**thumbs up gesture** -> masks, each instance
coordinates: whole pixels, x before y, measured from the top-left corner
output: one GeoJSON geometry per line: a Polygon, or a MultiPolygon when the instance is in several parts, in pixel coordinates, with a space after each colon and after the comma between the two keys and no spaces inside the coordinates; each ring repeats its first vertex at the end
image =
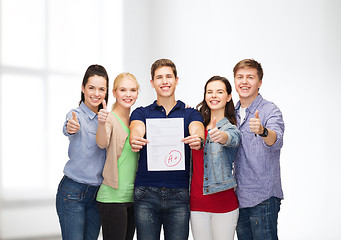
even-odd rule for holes
{"type": "Polygon", "coordinates": [[[224,132],[219,130],[218,129],[216,125],[216,118],[213,118],[212,121],[210,128],[209,135],[211,140],[215,143],[219,143],[224,144],[226,143],[228,139],[228,135],[224,132]]]}
{"type": "Polygon", "coordinates": [[[72,118],[68,120],[66,127],[67,125],[67,132],[70,134],[74,134],[80,129],[80,125],[77,117],[75,112],[72,112],[72,118]]]}
{"type": "Polygon", "coordinates": [[[109,113],[107,109],[106,101],[104,99],[102,103],[103,107],[98,113],[98,120],[99,124],[105,124],[106,120],[108,116],[108,112],[109,113]]]}
{"type": "Polygon", "coordinates": [[[255,113],[255,118],[250,118],[249,125],[251,132],[255,133],[256,134],[262,134],[264,130],[264,129],[261,123],[259,116],[259,112],[257,109],[255,113]]]}

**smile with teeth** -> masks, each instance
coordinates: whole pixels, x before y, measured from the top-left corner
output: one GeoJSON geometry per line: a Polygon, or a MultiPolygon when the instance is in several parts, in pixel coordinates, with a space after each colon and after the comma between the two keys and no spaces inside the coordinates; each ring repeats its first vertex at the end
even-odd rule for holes
{"type": "Polygon", "coordinates": [[[91,98],[92,100],[96,102],[102,100],[99,98],[91,98]]]}
{"type": "Polygon", "coordinates": [[[219,103],[221,101],[215,100],[211,100],[210,103],[214,105],[219,103]]]}
{"type": "Polygon", "coordinates": [[[161,88],[162,90],[166,90],[170,89],[170,86],[162,86],[161,88]]]}

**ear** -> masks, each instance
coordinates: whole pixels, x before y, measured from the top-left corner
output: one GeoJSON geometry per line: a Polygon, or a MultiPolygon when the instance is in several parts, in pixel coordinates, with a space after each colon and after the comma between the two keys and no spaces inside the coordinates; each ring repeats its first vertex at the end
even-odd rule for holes
{"type": "Polygon", "coordinates": [[[81,91],[83,92],[84,95],[84,87],[82,83],[81,87],[81,91]]]}
{"type": "Polygon", "coordinates": [[[261,79],[258,83],[258,90],[259,90],[262,84],[262,80],[261,79]]]}
{"type": "Polygon", "coordinates": [[[226,100],[227,103],[231,101],[232,97],[232,94],[229,94],[227,98],[227,102],[226,100]]]}
{"type": "Polygon", "coordinates": [[[178,83],[179,78],[177,76],[175,80],[176,80],[176,85],[177,87],[178,83]]]}
{"type": "Polygon", "coordinates": [[[112,90],[113,96],[115,99],[116,97],[116,91],[114,89],[112,90]]]}
{"type": "Polygon", "coordinates": [[[150,81],[152,88],[155,88],[153,79],[151,80],[150,81]]]}

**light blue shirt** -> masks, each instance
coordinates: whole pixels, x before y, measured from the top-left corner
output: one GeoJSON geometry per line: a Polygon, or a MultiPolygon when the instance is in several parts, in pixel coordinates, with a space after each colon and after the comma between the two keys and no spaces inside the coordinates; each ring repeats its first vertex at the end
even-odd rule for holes
{"type": "Polygon", "coordinates": [[[280,151],[283,145],[284,123],[281,112],[275,104],[266,100],[259,94],[246,110],[245,121],[242,120],[239,113],[240,106],[240,102],[237,103],[236,110],[237,125],[241,133],[241,143],[235,161],[235,176],[237,183],[236,193],[238,198],[240,208],[253,207],[266,200],[273,197],[283,198],[280,170],[280,151]],[[250,119],[255,117],[256,110],[259,110],[259,115],[262,125],[271,130],[275,131],[277,136],[276,142],[271,146],[266,145],[263,139],[259,136],[250,131],[249,123],[250,119]]]}
{"type": "Polygon", "coordinates": [[[68,152],[69,159],[64,169],[64,174],[73,180],[77,182],[96,186],[100,185],[103,179],[102,174],[106,156],[106,150],[98,147],[96,143],[96,135],[98,124],[97,114],[92,111],[82,102],[80,106],[76,109],[71,110],[67,115],[63,128],[63,132],[65,136],[68,136],[70,142],[68,152]],[[67,133],[66,128],[67,121],[72,117],[72,112],[76,113],[81,128],[74,134],[67,133]]]}

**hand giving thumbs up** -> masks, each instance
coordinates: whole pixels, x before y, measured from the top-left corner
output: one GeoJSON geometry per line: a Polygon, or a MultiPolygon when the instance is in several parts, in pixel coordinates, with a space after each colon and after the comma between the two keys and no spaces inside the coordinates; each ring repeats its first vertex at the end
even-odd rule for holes
{"type": "Polygon", "coordinates": [[[104,99],[102,103],[103,104],[103,108],[98,112],[98,120],[99,124],[105,124],[109,112],[107,111],[107,107],[106,102],[104,99]]]}
{"type": "Polygon", "coordinates": [[[257,109],[255,113],[255,118],[250,118],[249,124],[250,130],[250,131],[255,133],[256,134],[262,134],[264,131],[264,129],[261,123],[259,116],[259,112],[257,109]]]}
{"type": "Polygon", "coordinates": [[[72,118],[68,120],[67,125],[67,131],[69,134],[73,134],[77,132],[80,128],[80,125],[77,117],[75,112],[72,112],[72,118]]]}
{"type": "Polygon", "coordinates": [[[222,131],[219,130],[216,125],[216,118],[213,118],[212,121],[212,125],[211,123],[209,134],[210,138],[214,143],[218,143],[225,144],[227,141],[228,137],[226,133],[222,131]]]}

